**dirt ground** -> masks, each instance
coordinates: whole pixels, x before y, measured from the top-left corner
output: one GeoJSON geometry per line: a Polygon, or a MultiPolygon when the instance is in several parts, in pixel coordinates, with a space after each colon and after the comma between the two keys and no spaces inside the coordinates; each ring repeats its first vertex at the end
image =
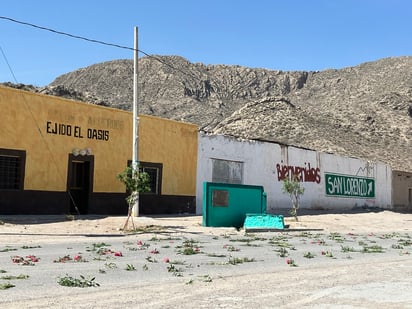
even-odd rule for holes
{"type": "MultiPolygon", "coordinates": [[[[385,210],[367,210],[364,212],[356,211],[356,212],[328,213],[324,211],[312,211],[300,216],[298,223],[292,218],[285,215],[285,225],[289,225],[289,229],[320,229],[331,232],[378,232],[411,231],[412,225],[412,213],[404,213],[385,210]]],[[[113,217],[95,216],[86,216],[74,217],[74,220],[69,220],[63,216],[0,216],[0,221],[4,223],[1,227],[1,233],[7,233],[16,234],[16,242],[19,234],[37,234],[40,236],[50,234],[72,235],[81,234],[124,234],[122,230],[126,221],[126,217],[120,216],[113,217]]],[[[225,230],[234,230],[231,228],[214,228],[202,226],[202,216],[141,216],[132,218],[129,222],[127,228],[131,230],[133,222],[137,228],[152,225],[167,227],[177,226],[188,232],[192,231],[206,233],[219,233],[225,230]]]]}
{"type": "MultiPolygon", "coordinates": [[[[8,290],[0,290],[0,306],[27,308],[127,308],[131,307],[144,308],[273,308],[412,308],[412,247],[410,241],[400,255],[395,253],[365,255],[355,260],[329,260],[326,264],[319,258],[310,264],[305,265],[306,259],[299,260],[299,267],[272,266],[266,262],[261,266],[257,263],[239,271],[235,268],[221,275],[215,275],[212,282],[195,282],[195,284],[185,284],[181,281],[164,279],[154,280],[143,279],[106,287],[84,289],[74,288],[61,292],[56,286],[56,292],[48,287],[44,292],[31,297],[8,290]]],[[[88,216],[68,220],[63,216],[0,216],[0,247],[31,243],[42,244],[73,243],[77,241],[84,241],[85,237],[102,241],[108,238],[128,234],[122,230],[126,217],[104,217],[88,216]]],[[[371,235],[382,235],[373,239],[377,245],[389,235],[401,235],[407,239],[412,239],[412,214],[394,212],[385,210],[332,214],[316,212],[299,216],[299,223],[288,217],[284,218],[289,227],[290,232],[286,232],[290,238],[303,232],[329,234],[358,235],[364,237],[371,235]]],[[[143,216],[132,218],[136,228],[149,233],[152,238],[157,229],[193,238],[206,236],[217,241],[225,241],[222,236],[230,234],[241,238],[245,233],[242,229],[238,231],[233,228],[220,228],[202,227],[202,216],[183,216],[179,217],[161,216],[152,217],[143,216]]],[[[268,237],[268,233],[257,233],[263,237],[268,237]]],[[[270,233],[271,237],[282,232],[270,233]]],[[[0,269],[8,267],[0,264],[0,269]]],[[[130,221],[128,227],[133,226],[130,221]]]]}

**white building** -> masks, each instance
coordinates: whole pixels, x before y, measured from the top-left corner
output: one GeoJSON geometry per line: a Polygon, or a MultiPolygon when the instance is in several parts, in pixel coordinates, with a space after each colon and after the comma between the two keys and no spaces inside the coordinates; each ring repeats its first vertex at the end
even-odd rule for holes
{"type": "Polygon", "coordinates": [[[219,135],[210,135],[200,132],[198,142],[197,177],[196,200],[196,214],[202,214],[203,182],[221,182],[263,186],[267,195],[267,213],[275,213],[278,208],[290,208],[291,203],[288,195],[282,192],[283,179],[293,174],[297,175],[305,190],[301,200],[301,208],[318,209],[350,209],[354,207],[365,206],[387,208],[392,208],[392,171],[390,165],[330,154],[268,142],[245,140],[219,135]]]}

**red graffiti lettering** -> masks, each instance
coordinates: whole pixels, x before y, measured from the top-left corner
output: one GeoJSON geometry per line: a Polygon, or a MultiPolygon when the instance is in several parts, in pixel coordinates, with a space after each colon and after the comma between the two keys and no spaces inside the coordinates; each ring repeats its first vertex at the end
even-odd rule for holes
{"type": "Polygon", "coordinates": [[[310,163],[304,163],[306,167],[293,166],[277,164],[276,166],[277,172],[277,177],[279,181],[281,181],[287,178],[292,179],[292,177],[296,177],[297,181],[302,182],[313,182],[320,183],[321,179],[320,172],[320,168],[315,168],[311,167],[310,163]]]}

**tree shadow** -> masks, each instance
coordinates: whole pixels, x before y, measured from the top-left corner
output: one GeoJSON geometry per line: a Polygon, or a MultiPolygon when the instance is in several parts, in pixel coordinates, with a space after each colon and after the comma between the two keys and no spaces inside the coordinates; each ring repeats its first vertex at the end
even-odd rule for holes
{"type": "Polygon", "coordinates": [[[93,220],[98,220],[103,219],[109,217],[106,215],[0,215],[0,222],[12,224],[17,225],[25,225],[29,224],[32,225],[37,224],[58,223],[71,221],[88,220],[92,221],[93,220]]]}
{"type": "MultiPolygon", "coordinates": [[[[349,209],[316,209],[300,208],[298,211],[298,216],[314,216],[318,215],[339,214],[343,215],[348,214],[356,214],[375,213],[379,213],[384,211],[388,211],[398,213],[412,214],[412,209],[403,208],[387,209],[379,207],[363,206],[358,207],[354,207],[349,209]]],[[[273,210],[275,214],[279,215],[283,215],[285,217],[293,217],[289,212],[289,208],[279,208],[273,210]]]]}

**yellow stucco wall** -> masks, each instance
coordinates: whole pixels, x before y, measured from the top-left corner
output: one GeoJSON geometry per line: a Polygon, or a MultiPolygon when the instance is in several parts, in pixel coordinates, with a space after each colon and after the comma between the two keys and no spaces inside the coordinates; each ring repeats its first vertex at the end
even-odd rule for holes
{"type": "Polygon", "coordinates": [[[196,177],[198,128],[196,125],[145,115],[140,115],[139,126],[139,160],[144,162],[163,163],[162,194],[175,195],[195,195],[196,191],[196,177]]]}
{"type": "Polygon", "coordinates": [[[73,101],[57,97],[38,94],[4,87],[0,87],[0,148],[26,150],[26,163],[24,189],[29,190],[65,191],[67,183],[68,155],[76,148],[81,149],[90,148],[94,156],[94,192],[124,192],[124,186],[117,180],[115,171],[119,172],[123,170],[131,156],[131,113],[73,101]],[[99,139],[99,133],[104,137],[99,139]],[[103,130],[98,132],[92,130],[103,130]]]}
{"type": "MultiPolygon", "coordinates": [[[[68,162],[68,155],[75,149],[90,148],[94,156],[94,192],[124,192],[125,188],[116,178],[116,174],[125,168],[128,160],[132,160],[132,128],[133,114],[129,112],[74,101],[52,96],[48,96],[0,86],[0,148],[26,150],[25,190],[66,191],[68,162]],[[96,136],[92,136],[93,130],[102,130],[96,136]],[[70,134],[61,130],[70,130],[70,134]]],[[[196,183],[197,139],[197,126],[190,124],[144,115],[139,116],[139,161],[163,163],[162,194],[179,195],[195,195],[196,183]]]]}

